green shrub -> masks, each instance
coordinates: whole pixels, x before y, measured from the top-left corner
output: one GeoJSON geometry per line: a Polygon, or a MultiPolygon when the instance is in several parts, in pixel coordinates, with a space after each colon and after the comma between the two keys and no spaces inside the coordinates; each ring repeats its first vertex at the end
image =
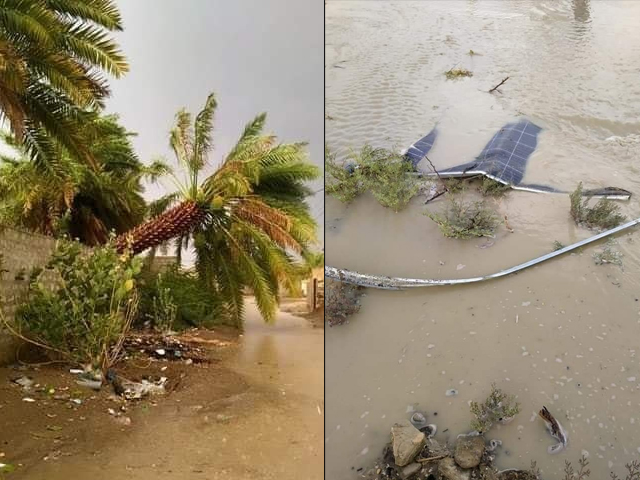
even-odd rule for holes
{"type": "Polygon", "coordinates": [[[426,215],[434,221],[439,227],[443,235],[447,237],[462,239],[466,239],[474,237],[492,237],[499,223],[497,215],[486,206],[484,202],[472,202],[468,203],[451,199],[449,206],[443,215],[427,212],[426,215]]]}
{"type": "Polygon", "coordinates": [[[392,209],[396,212],[405,207],[408,203],[419,191],[421,182],[419,178],[410,174],[413,170],[412,165],[399,153],[380,148],[374,149],[366,144],[355,158],[364,184],[381,205],[392,209]]]}
{"type": "Polygon", "coordinates": [[[505,393],[494,384],[492,384],[490,394],[482,404],[472,401],[470,405],[470,409],[475,418],[472,422],[471,427],[472,429],[482,433],[488,432],[495,422],[505,423],[509,422],[512,418],[520,412],[520,404],[516,401],[514,396],[508,395],[505,393]]]}
{"type": "Polygon", "coordinates": [[[120,256],[111,244],[95,248],[89,251],[76,242],[60,241],[47,267],[59,274],[60,286],[52,290],[39,283],[38,278],[33,279],[26,302],[19,307],[15,316],[15,324],[9,327],[14,333],[61,355],[69,361],[99,369],[107,368],[116,361],[120,351],[121,343],[129,328],[137,306],[136,281],[141,269],[141,260],[125,254],[120,256]]]}
{"type": "Polygon", "coordinates": [[[577,188],[570,196],[570,200],[571,204],[570,209],[571,216],[578,225],[582,225],[588,228],[597,228],[605,230],[613,228],[621,224],[626,221],[626,217],[620,213],[619,206],[605,198],[601,198],[594,207],[589,207],[589,197],[583,198],[583,187],[581,181],[577,188]]]}
{"type": "Polygon", "coordinates": [[[195,273],[182,271],[175,265],[158,275],[146,274],[143,280],[141,288],[141,301],[138,316],[139,323],[150,322],[153,327],[165,331],[169,322],[169,328],[182,329],[193,326],[209,328],[220,325],[233,325],[224,308],[223,302],[216,294],[204,286],[195,273]]]}
{"type": "Polygon", "coordinates": [[[492,179],[488,177],[483,177],[478,189],[483,196],[502,197],[505,193],[511,189],[511,185],[506,185],[502,183],[492,179]]]}
{"type": "Polygon", "coordinates": [[[364,191],[364,185],[360,174],[355,170],[345,168],[345,165],[336,162],[335,155],[330,152],[328,146],[325,146],[325,160],[326,182],[325,188],[327,193],[335,197],[344,203],[348,203],[352,201],[364,191]]]}
{"type": "Polygon", "coordinates": [[[386,149],[373,147],[366,145],[358,152],[351,152],[348,157],[347,168],[335,161],[335,156],[329,153],[328,149],[325,150],[325,160],[327,175],[326,192],[347,203],[366,190],[370,191],[380,204],[397,212],[405,206],[418,193],[422,181],[417,177],[409,174],[413,171],[412,165],[399,153],[386,149]]]}

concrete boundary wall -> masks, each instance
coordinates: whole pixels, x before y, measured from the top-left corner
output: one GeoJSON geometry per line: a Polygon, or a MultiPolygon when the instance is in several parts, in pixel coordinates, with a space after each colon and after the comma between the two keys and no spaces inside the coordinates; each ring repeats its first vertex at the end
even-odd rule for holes
{"type": "MultiPolygon", "coordinates": [[[[0,225],[0,270],[2,270],[0,277],[0,306],[6,318],[11,320],[20,301],[26,292],[28,287],[30,274],[37,268],[41,268],[48,262],[56,244],[55,239],[0,225]]],[[[15,353],[18,343],[0,324],[0,365],[15,361],[15,353]]],[[[53,272],[45,271],[40,278],[40,283],[54,287],[56,280],[53,272]]]]}

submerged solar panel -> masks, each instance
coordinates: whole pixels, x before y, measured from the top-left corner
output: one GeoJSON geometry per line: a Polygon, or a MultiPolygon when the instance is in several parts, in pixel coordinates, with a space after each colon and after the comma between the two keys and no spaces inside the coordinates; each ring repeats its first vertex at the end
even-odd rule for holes
{"type": "Polygon", "coordinates": [[[443,176],[453,176],[475,174],[484,174],[503,183],[511,185],[519,185],[524,177],[527,162],[537,145],[537,137],[542,128],[526,120],[507,124],[497,132],[475,160],[462,165],[438,171],[443,176]]]}
{"type": "Polygon", "coordinates": [[[405,157],[412,163],[414,169],[417,169],[418,164],[428,153],[433,146],[437,135],[437,128],[433,128],[428,134],[410,146],[405,153],[405,157]]]}
{"type": "MultiPolygon", "coordinates": [[[[506,125],[496,133],[475,160],[458,166],[433,172],[420,172],[429,176],[456,177],[479,175],[485,175],[504,184],[510,185],[515,189],[551,193],[568,193],[551,186],[522,183],[528,162],[537,145],[537,139],[541,128],[527,120],[520,120],[506,125]]],[[[411,162],[415,171],[420,161],[426,156],[433,146],[437,136],[437,128],[433,128],[428,134],[410,146],[404,154],[406,160],[411,162]]],[[[582,191],[584,196],[593,196],[624,200],[629,200],[631,192],[615,187],[606,187],[582,191]]]]}

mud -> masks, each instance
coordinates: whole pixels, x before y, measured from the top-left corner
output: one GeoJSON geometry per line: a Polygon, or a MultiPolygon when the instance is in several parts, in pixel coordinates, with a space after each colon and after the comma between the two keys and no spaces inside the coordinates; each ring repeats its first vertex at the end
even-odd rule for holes
{"type": "MultiPolygon", "coordinates": [[[[367,290],[360,310],[346,325],[327,330],[327,422],[325,440],[328,479],[343,480],[357,478],[357,469],[371,464],[386,443],[392,422],[419,408],[438,426],[437,439],[443,443],[470,428],[469,401],[487,397],[492,382],[518,398],[523,410],[510,425],[496,427],[493,436],[503,441],[504,451],[496,460],[498,468],[526,468],[535,459],[545,478],[561,478],[565,460],[576,462],[582,453],[588,453],[593,478],[607,478],[610,470],[622,473],[624,464],[640,457],[640,365],[636,356],[640,331],[640,238],[636,227],[617,237],[617,248],[623,255],[623,267],[595,264],[591,255],[599,245],[545,263],[513,276],[478,285],[395,292],[367,290]],[[569,446],[560,454],[549,456],[547,449],[553,442],[535,413],[544,405],[554,412],[569,434],[569,446]],[[455,387],[459,395],[447,397],[445,392],[455,387]]],[[[429,157],[439,169],[472,160],[500,126],[523,113],[544,128],[523,182],[550,184],[571,192],[581,180],[586,188],[618,186],[635,194],[621,209],[630,218],[640,217],[639,125],[640,91],[633,68],[640,60],[640,3],[621,1],[478,1],[413,2],[327,2],[326,45],[327,144],[340,155],[367,142],[377,146],[406,147],[439,123],[440,135],[429,157]],[[448,81],[443,74],[455,65],[473,71],[473,77],[448,81]],[[492,95],[486,92],[508,75],[510,80],[492,95]]],[[[514,233],[501,226],[490,246],[486,239],[462,241],[445,238],[423,213],[444,208],[440,198],[425,207],[423,196],[396,215],[366,194],[347,207],[327,197],[326,264],[373,274],[418,278],[462,278],[492,273],[552,251],[554,240],[568,245],[594,233],[574,225],[569,214],[569,197],[564,195],[513,192],[488,202],[507,220],[514,233]]]]}
{"type": "MultiPolygon", "coordinates": [[[[126,376],[161,374],[170,378],[169,394],[130,404],[124,414],[131,419],[131,426],[123,425],[107,412],[109,407],[117,411],[120,405],[109,398],[109,391],[93,392],[82,389],[83,401],[79,406],[66,401],[44,400],[34,393],[35,403],[23,402],[24,393],[8,379],[18,372],[11,369],[0,369],[0,450],[3,462],[20,466],[7,478],[28,480],[79,478],[108,479],[115,478],[150,479],[159,477],[177,479],[276,479],[323,478],[322,430],[324,417],[323,392],[323,331],[312,329],[306,320],[281,312],[274,327],[264,326],[252,302],[247,309],[248,320],[245,334],[226,347],[208,345],[211,362],[187,365],[174,361],[128,366],[126,376]]],[[[37,371],[24,372],[43,384],[76,390],[65,368],[44,367],[37,371]]],[[[232,339],[227,335],[205,337],[226,343],[232,339]]]]}

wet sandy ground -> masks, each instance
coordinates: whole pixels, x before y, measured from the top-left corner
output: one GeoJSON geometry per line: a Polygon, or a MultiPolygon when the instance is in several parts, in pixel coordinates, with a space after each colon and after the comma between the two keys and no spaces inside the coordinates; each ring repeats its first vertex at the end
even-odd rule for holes
{"type": "MultiPolygon", "coordinates": [[[[238,345],[214,352],[215,361],[207,367],[189,366],[181,388],[154,403],[145,401],[127,411],[133,423],[127,427],[118,424],[105,412],[110,405],[105,393],[75,409],[68,409],[65,403],[46,407],[38,403],[29,404],[21,401],[22,393],[8,384],[8,377],[16,372],[5,369],[1,370],[0,413],[5,428],[0,429],[0,451],[6,455],[1,461],[24,464],[8,478],[35,480],[73,478],[111,479],[116,478],[145,479],[160,478],[183,479],[323,479],[323,457],[322,434],[324,418],[323,391],[323,330],[311,328],[306,320],[284,313],[280,313],[274,327],[263,325],[254,305],[250,304],[247,310],[247,328],[238,345]],[[63,426],[61,430],[47,430],[48,425],[63,426]]],[[[47,371],[43,380],[61,378],[64,373],[47,371]]],[[[169,368],[167,376],[180,375],[169,368]]],[[[38,380],[39,371],[31,374],[38,380]]]]}
{"type": "MultiPolygon", "coordinates": [[[[535,459],[547,478],[560,478],[565,459],[575,462],[583,452],[589,455],[592,478],[608,478],[610,469],[622,474],[623,464],[640,456],[640,366],[637,356],[640,333],[640,240],[637,229],[616,237],[625,266],[596,266],[592,258],[596,245],[500,280],[463,287],[439,287],[403,292],[366,291],[361,311],[347,325],[327,330],[327,425],[325,439],[327,476],[336,480],[351,480],[380,454],[392,424],[417,408],[439,427],[438,440],[448,441],[469,428],[468,401],[484,399],[493,383],[518,397],[523,411],[510,425],[494,429],[490,436],[504,441],[497,466],[525,468],[535,459]],[[546,454],[553,441],[534,414],[545,404],[569,430],[569,448],[557,456],[546,454]],[[452,387],[458,390],[457,397],[444,396],[452,387]]],[[[523,114],[544,128],[524,180],[572,190],[580,179],[589,188],[613,185],[631,190],[635,196],[621,208],[631,219],[640,216],[639,136],[640,88],[634,79],[640,59],[640,42],[632,41],[640,30],[640,6],[637,2],[539,1],[468,2],[327,2],[326,52],[327,141],[340,157],[369,141],[372,145],[407,147],[438,123],[441,134],[429,157],[440,169],[472,160],[501,125],[523,114]],[[473,78],[447,82],[442,73],[455,65],[473,70],[473,78]],[[498,95],[486,92],[506,75],[512,76],[498,95]],[[482,56],[468,56],[470,48],[482,56]]],[[[423,212],[443,209],[444,201],[427,206],[419,197],[397,215],[366,195],[346,207],[329,197],[326,204],[326,264],[374,274],[446,279],[493,273],[552,251],[554,239],[566,245],[593,234],[572,224],[567,196],[513,192],[489,203],[502,216],[507,215],[514,234],[501,227],[489,248],[487,239],[460,241],[444,238],[423,212]]]]}

